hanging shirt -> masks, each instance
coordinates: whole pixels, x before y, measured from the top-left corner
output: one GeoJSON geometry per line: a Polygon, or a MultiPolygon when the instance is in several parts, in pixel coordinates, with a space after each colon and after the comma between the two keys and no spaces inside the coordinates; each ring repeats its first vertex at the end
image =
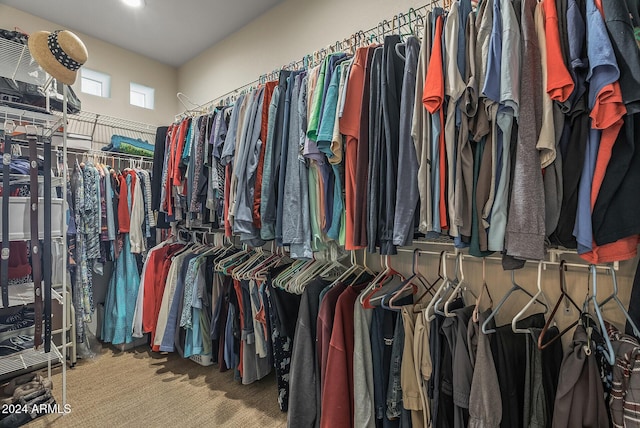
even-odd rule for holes
{"type": "Polygon", "coordinates": [[[549,67],[547,86],[547,91],[552,99],[562,103],[566,101],[574,90],[575,85],[567,69],[562,56],[561,46],[558,22],[559,19],[556,7],[555,0],[543,0],[542,4],[545,22],[545,32],[547,43],[547,64],[554,66],[549,67]]]}
{"type": "Polygon", "coordinates": [[[433,48],[425,80],[422,102],[432,116],[432,178],[434,185],[433,193],[434,197],[433,211],[434,221],[433,230],[438,233],[447,228],[446,195],[446,166],[445,139],[442,130],[444,123],[444,114],[443,110],[444,96],[443,53],[442,43],[443,27],[443,16],[436,16],[435,33],[433,44],[433,48]]]}
{"type": "MultiPolygon", "coordinates": [[[[418,229],[422,234],[432,229],[432,202],[431,189],[432,191],[430,166],[431,154],[431,121],[428,111],[421,102],[414,102],[414,107],[411,128],[411,136],[414,143],[418,165],[418,191],[420,200],[418,229]]],[[[432,39],[431,34],[431,10],[426,15],[416,75],[415,100],[421,100],[424,92],[424,86],[431,50],[432,39]]]]}

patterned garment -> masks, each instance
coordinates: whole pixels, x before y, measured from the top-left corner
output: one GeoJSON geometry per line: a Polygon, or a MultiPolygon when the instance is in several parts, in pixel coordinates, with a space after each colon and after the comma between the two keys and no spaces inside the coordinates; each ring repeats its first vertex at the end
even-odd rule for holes
{"type": "Polygon", "coordinates": [[[180,323],[180,327],[192,328],[192,312],[191,310],[195,283],[201,257],[195,257],[189,261],[184,287],[183,302],[180,323]]]}
{"type": "Polygon", "coordinates": [[[9,279],[8,284],[10,286],[15,285],[19,285],[31,283],[33,282],[32,276],[30,275],[25,276],[25,277],[9,279]]]}
{"type": "Polygon", "coordinates": [[[208,119],[205,117],[198,122],[198,135],[196,140],[195,151],[194,167],[192,172],[193,176],[193,180],[192,191],[190,201],[189,212],[198,213],[201,211],[202,207],[200,195],[200,181],[204,165],[204,148],[206,132],[208,124],[208,119]]]}
{"type": "MultiPolygon", "coordinates": [[[[138,180],[138,185],[141,186],[141,192],[143,196],[143,210],[144,214],[143,225],[142,225],[144,232],[143,234],[145,238],[150,238],[151,234],[150,230],[148,209],[150,208],[149,200],[150,202],[150,192],[149,195],[149,199],[147,199],[147,194],[150,189],[150,183],[145,182],[144,173],[145,171],[141,170],[137,170],[136,173],[138,180]]],[[[147,246],[148,242],[145,242],[145,246],[143,248],[143,253],[147,246]]]]}
{"type": "Polygon", "coordinates": [[[168,212],[166,208],[170,202],[171,195],[167,195],[167,186],[169,163],[169,157],[171,156],[170,143],[172,139],[173,134],[175,130],[173,125],[168,129],[165,141],[165,146],[163,166],[162,172],[161,183],[161,192],[160,207],[159,211],[164,213],[168,212]]]}
{"type": "Polygon", "coordinates": [[[86,204],[85,195],[84,173],[77,162],[71,177],[71,186],[75,216],[75,223],[77,232],[75,242],[75,252],[74,257],[76,266],[73,281],[72,298],[74,305],[76,317],[76,335],[79,342],[84,342],[84,321],[90,321],[93,310],[92,281],[92,275],[87,256],[85,240],[85,218],[84,214],[86,204]]]}
{"type": "MultiPolygon", "coordinates": [[[[100,200],[101,213],[100,220],[101,218],[100,237],[101,241],[109,241],[108,228],[107,217],[106,186],[105,171],[101,166],[97,166],[98,172],[99,172],[100,200]]],[[[102,254],[103,257],[106,255],[102,254]]],[[[100,259],[104,260],[104,258],[100,259]]]]}
{"type": "Polygon", "coordinates": [[[101,226],[99,185],[100,179],[99,173],[95,167],[91,162],[87,162],[84,169],[84,195],[85,201],[84,206],[84,210],[78,210],[84,213],[84,227],[86,244],[87,258],[91,260],[100,258],[100,247],[99,242],[100,226],[101,226]]]}
{"type": "MultiPolygon", "coordinates": [[[[153,212],[151,204],[152,199],[151,190],[151,176],[150,172],[146,170],[142,170],[141,172],[143,184],[144,184],[143,190],[145,199],[146,218],[149,228],[152,228],[156,226],[156,221],[153,212]]],[[[147,237],[151,236],[149,234],[147,237]]]]}
{"type": "Polygon", "coordinates": [[[268,310],[270,318],[273,358],[277,380],[278,390],[278,401],[280,410],[284,412],[288,410],[289,393],[290,369],[293,344],[293,340],[281,332],[279,327],[280,323],[273,298],[273,285],[269,279],[269,284],[265,289],[268,305],[268,310]]]}
{"type": "Polygon", "coordinates": [[[640,400],[637,393],[640,385],[640,344],[636,338],[622,333],[612,324],[606,322],[607,333],[611,341],[617,359],[612,369],[612,386],[610,398],[608,402],[611,415],[612,426],[616,428],[633,427],[639,426],[640,414],[640,400]]]}

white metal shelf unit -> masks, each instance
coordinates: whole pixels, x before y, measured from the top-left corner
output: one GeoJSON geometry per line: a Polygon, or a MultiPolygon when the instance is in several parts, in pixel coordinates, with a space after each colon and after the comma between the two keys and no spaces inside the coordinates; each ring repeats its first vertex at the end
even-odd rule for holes
{"type": "MultiPolygon", "coordinates": [[[[48,281],[45,285],[44,302],[49,308],[44,311],[50,315],[53,298],[60,304],[62,317],[61,328],[54,330],[50,328],[52,337],[59,337],[59,344],[52,340],[49,353],[42,349],[28,349],[10,356],[0,357],[0,379],[5,379],[24,372],[36,370],[46,366],[50,377],[51,367],[54,362],[66,362],[69,354],[73,365],[75,361],[75,329],[72,305],[70,301],[71,295],[68,289],[66,269],[66,230],[67,194],[65,186],[62,192],[63,198],[57,203],[55,235],[52,234],[52,207],[51,188],[53,184],[62,184],[66,186],[67,174],[66,168],[61,179],[51,180],[51,159],[53,155],[49,139],[62,128],[63,132],[63,152],[66,157],[66,151],[64,119],[57,116],[8,107],[0,105],[0,128],[4,135],[35,133],[49,143],[41,145],[45,157],[45,176],[39,180],[45,183],[44,189],[42,225],[39,229],[49,231],[41,235],[44,239],[43,253],[44,261],[43,270],[48,281]],[[51,285],[51,250],[52,238],[62,241],[62,257],[63,271],[61,284],[51,285]]],[[[9,230],[8,236],[12,239],[22,239],[31,237],[25,229],[26,222],[10,221],[12,227],[8,229],[3,217],[2,222],[4,238],[5,229],[9,230]]],[[[62,402],[66,405],[66,364],[62,364],[62,385],[63,393],[62,402]]],[[[21,202],[11,196],[8,200],[14,203],[28,204],[28,198],[21,198],[21,202]]],[[[27,204],[23,213],[29,212],[27,204]]],[[[52,323],[50,318],[44,322],[52,323]]],[[[19,178],[14,176],[14,180],[19,178]]]]}
{"type": "MultiPolygon", "coordinates": [[[[53,90],[53,80],[37,63],[31,55],[25,43],[18,43],[2,39],[0,43],[0,76],[17,81],[34,84],[43,89],[46,97],[46,112],[50,112],[50,96],[60,97],[58,93],[53,90]]],[[[71,329],[72,360],[75,364],[75,339],[73,307],[70,303],[71,293],[68,293],[67,274],[67,247],[66,242],[67,228],[66,221],[62,223],[62,246],[63,250],[62,265],[62,283],[59,290],[48,289],[44,300],[49,300],[49,312],[52,296],[60,300],[62,307],[62,318],[61,345],[51,347],[56,358],[62,362],[62,405],[66,405],[67,400],[66,367],[66,359],[68,346],[67,335],[71,329]],[[70,310],[72,316],[68,316],[70,310]]],[[[0,121],[6,134],[6,126],[22,126],[35,125],[50,137],[62,128],[62,148],[64,161],[66,165],[67,154],[68,102],[68,89],[67,85],[62,85],[62,114],[58,116],[31,111],[27,109],[16,109],[0,105],[0,121]]],[[[62,172],[63,188],[62,195],[64,211],[67,206],[67,197],[66,184],[68,180],[68,168],[63,168],[62,172]]],[[[45,239],[44,254],[51,262],[51,242],[45,239]]],[[[52,352],[46,352],[49,379],[51,378],[52,352]]],[[[22,361],[25,365],[34,367],[38,358],[30,359],[22,356],[22,361]]],[[[17,369],[17,365],[8,365],[0,369],[0,373],[17,369]]],[[[49,227],[51,213],[49,207],[45,213],[45,220],[49,227]]],[[[51,190],[50,185],[45,185],[45,198],[50,197],[51,190]]],[[[45,169],[51,170],[50,157],[45,169]]],[[[39,351],[31,350],[23,352],[28,355],[39,351]]],[[[45,277],[52,272],[45,272],[45,277]]],[[[6,215],[8,210],[3,208],[6,215]]],[[[50,152],[51,146],[47,145],[50,152]]],[[[45,181],[49,180],[50,175],[45,181]]]]}

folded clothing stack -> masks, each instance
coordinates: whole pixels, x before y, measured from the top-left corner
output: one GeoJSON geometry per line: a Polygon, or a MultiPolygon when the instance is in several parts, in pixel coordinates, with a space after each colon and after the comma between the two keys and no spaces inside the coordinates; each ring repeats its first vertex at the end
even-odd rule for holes
{"type": "Polygon", "coordinates": [[[102,148],[103,151],[123,153],[139,156],[149,157],[152,158],[154,154],[154,146],[146,141],[118,135],[113,135],[110,144],[102,148]]]}
{"type": "Polygon", "coordinates": [[[7,427],[17,427],[25,424],[55,408],[56,404],[52,394],[52,383],[50,379],[45,378],[38,374],[30,373],[16,377],[2,387],[0,391],[0,405],[5,409],[15,409],[15,412],[4,412],[0,413],[0,428],[7,427]]]}

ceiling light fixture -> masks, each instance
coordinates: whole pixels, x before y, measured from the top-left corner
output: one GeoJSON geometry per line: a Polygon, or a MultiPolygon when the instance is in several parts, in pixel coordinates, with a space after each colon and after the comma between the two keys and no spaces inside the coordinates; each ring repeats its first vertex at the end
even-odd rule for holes
{"type": "Polygon", "coordinates": [[[134,8],[138,8],[143,7],[145,3],[144,0],[121,0],[124,4],[130,7],[134,8]]]}

